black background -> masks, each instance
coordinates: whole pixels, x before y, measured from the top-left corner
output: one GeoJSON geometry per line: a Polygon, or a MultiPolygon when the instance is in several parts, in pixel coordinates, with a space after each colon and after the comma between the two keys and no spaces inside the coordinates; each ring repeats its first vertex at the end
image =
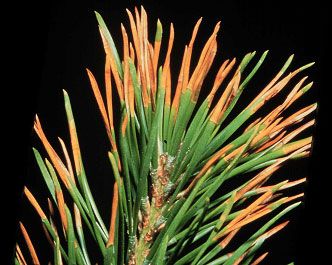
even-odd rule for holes
{"type": "MultiPolygon", "coordinates": [[[[103,215],[108,218],[110,205],[104,202],[111,199],[111,177],[105,169],[109,169],[105,153],[108,149],[106,137],[85,73],[85,67],[89,67],[100,81],[102,77],[104,55],[98,32],[93,10],[100,11],[111,30],[116,43],[121,46],[120,23],[124,21],[128,25],[125,8],[143,4],[148,12],[152,26],[158,16],[164,24],[166,36],[168,36],[168,24],[172,21],[175,27],[175,41],[173,66],[176,71],[184,45],[189,41],[193,25],[199,17],[204,17],[196,47],[201,46],[217,21],[221,19],[222,25],[218,40],[219,50],[217,57],[218,62],[234,56],[241,58],[245,53],[255,50],[260,53],[269,48],[270,53],[263,72],[256,81],[257,88],[247,94],[258,92],[259,84],[264,84],[290,54],[295,53],[294,65],[298,66],[313,61],[317,62],[315,67],[307,72],[315,83],[314,88],[299,104],[319,101],[317,124],[313,132],[315,137],[312,157],[297,165],[299,169],[293,168],[290,173],[308,173],[308,183],[305,188],[306,193],[305,205],[292,216],[292,224],[283,232],[268,242],[272,252],[264,264],[285,264],[293,260],[298,264],[328,264],[329,256],[325,242],[330,237],[326,213],[331,208],[328,184],[331,173],[328,169],[330,157],[323,155],[330,145],[327,136],[329,119],[328,110],[328,101],[330,86],[327,85],[327,36],[329,32],[327,10],[319,1],[304,3],[297,1],[202,1],[198,4],[190,1],[173,2],[167,1],[94,1],[77,1],[19,4],[8,10],[13,16],[3,24],[9,33],[6,42],[13,50],[3,50],[3,56],[8,51],[10,60],[6,65],[10,85],[4,85],[3,90],[10,93],[1,97],[2,104],[11,103],[4,112],[3,130],[8,136],[3,138],[3,151],[9,161],[4,164],[2,190],[5,220],[8,224],[9,238],[4,240],[6,254],[10,252],[15,240],[16,226],[18,212],[32,235],[41,232],[37,217],[30,206],[20,200],[23,183],[27,183],[33,192],[39,196],[47,195],[41,188],[42,179],[39,174],[32,156],[31,145],[41,148],[36,138],[31,133],[33,114],[38,112],[48,135],[57,146],[56,136],[61,136],[68,142],[62,98],[62,89],[66,89],[70,94],[81,140],[82,150],[95,183],[94,192],[98,194],[97,201],[105,211],[103,215]]],[[[49,246],[41,239],[37,244],[38,250],[46,257],[49,253],[49,246]]]]}

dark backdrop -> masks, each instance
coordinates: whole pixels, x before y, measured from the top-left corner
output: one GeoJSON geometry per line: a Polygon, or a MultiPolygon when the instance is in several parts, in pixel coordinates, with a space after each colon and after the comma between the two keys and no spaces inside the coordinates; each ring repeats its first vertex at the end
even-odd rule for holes
{"type": "Polygon", "coordinates": [[[41,177],[32,156],[31,146],[41,147],[36,137],[31,134],[33,115],[38,112],[48,135],[56,144],[56,135],[68,140],[64,109],[62,101],[62,89],[66,89],[71,97],[82,147],[88,170],[93,179],[97,203],[105,210],[103,214],[106,219],[109,215],[111,192],[111,179],[108,162],[105,155],[109,147],[99,114],[91,92],[85,72],[85,67],[89,67],[100,81],[102,77],[104,55],[93,11],[97,10],[104,16],[116,42],[121,46],[120,22],[127,22],[125,8],[143,4],[150,16],[151,25],[159,17],[163,23],[167,35],[169,21],[175,24],[175,41],[173,67],[177,70],[183,45],[189,41],[193,25],[199,17],[204,16],[197,45],[201,45],[218,20],[222,21],[217,62],[235,56],[241,58],[245,53],[255,50],[260,53],[269,48],[270,54],[263,68],[263,72],[255,80],[257,87],[250,85],[251,92],[247,92],[250,97],[278,68],[290,54],[295,53],[295,67],[315,60],[316,66],[307,72],[315,83],[314,87],[300,104],[319,101],[318,121],[314,131],[315,138],[312,158],[306,160],[291,168],[289,174],[308,174],[308,183],[305,188],[306,194],[304,206],[293,213],[292,222],[285,230],[267,243],[272,252],[264,264],[285,264],[295,259],[295,264],[313,264],[329,260],[323,241],[324,237],[328,240],[329,229],[327,218],[323,216],[330,207],[329,184],[329,157],[324,155],[324,150],[328,150],[330,143],[326,137],[328,130],[328,94],[327,75],[324,74],[327,50],[328,20],[326,9],[317,0],[309,4],[298,1],[218,1],[203,0],[198,4],[191,1],[94,1],[55,1],[48,3],[36,3],[20,4],[12,9],[13,18],[21,23],[19,28],[9,20],[5,24],[10,33],[7,41],[13,49],[11,59],[7,65],[10,75],[10,85],[5,87],[10,96],[2,96],[2,103],[11,103],[5,112],[10,121],[3,124],[3,130],[10,135],[2,141],[10,148],[2,148],[10,162],[5,164],[8,168],[3,175],[4,183],[2,191],[10,191],[3,200],[8,224],[9,237],[5,241],[5,250],[9,255],[15,239],[16,223],[19,214],[33,236],[37,233],[37,249],[45,256],[49,255],[49,247],[42,236],[38,237],[41,232],[35,212],[25,201],[19,201],[24,182],[39,196],[46,195],[41,177]]]}

